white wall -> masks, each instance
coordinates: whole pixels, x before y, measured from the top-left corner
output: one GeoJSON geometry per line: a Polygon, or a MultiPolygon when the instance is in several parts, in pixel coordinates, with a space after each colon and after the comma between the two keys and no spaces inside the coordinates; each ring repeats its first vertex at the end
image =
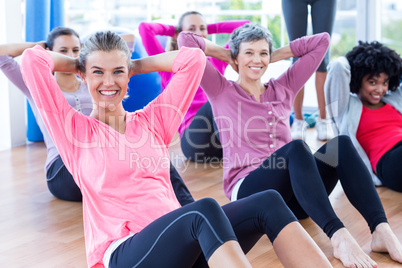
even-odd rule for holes
{"type": "MultiPolygon", "coordinates": [[[[25,107],[25,99],[22,93],[11,83],[5,77],[1,71],[0,74],[0,149],[4,149],[25,144],[26,140],[25,107]]],[[[0,0],[0,43],[14,43],[23,41],[23,15],[21,11],[21,0],[0,0]]]]}

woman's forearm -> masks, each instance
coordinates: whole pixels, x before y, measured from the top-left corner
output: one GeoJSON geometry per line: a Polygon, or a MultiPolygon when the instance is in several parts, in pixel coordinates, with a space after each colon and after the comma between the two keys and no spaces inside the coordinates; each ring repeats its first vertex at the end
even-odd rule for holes
{"type": "Polygon", "coordinates": [[[270,63],[272,63],[283,60],[288,59],[295,56],[291,50],[289,45],[288,45],[286,46],[285,46],[273,51],[271,57],[270,63]]]}
{"type": "Polygon", "coordinates": [[[237,71],[237,68],[232,57],[230,49],[226,49],[200,36],[189,32],[181,32],[178,38],[179,46],[180,47],[184,46],[191,47],[199,48],[203,50],[206,56],[213,57],[221,61],[225,62],[229,64],[237,71]]]}
{"type": "Polygon", "coordinates": [[[21,55],[24,51],[26,49],[34,47],[35,45],[39,45],[43,47],[44,48],[46,48],[46,43],[44,42],[26,42],[24,43],[20,43],[4,44],[0,45],[0,55],[8,55],[11,57],[16,57],[21,55]]]}
{"type": "Polygon", "coordinates": [[[143,74],[141,73],[158,72],[162,71],[165,72],[172,72],[172,66],[177,55],[179,51],[172,51],[170,52],[162,53],[157,55],[146,57],[140,59],[132,60],[132,63],[130,75],[143,74]]]}
{"type": "Polygon", "coordinates": [[[205,43],[205,48],[204,52],[206,56],[209,56],[220,60],[228,63],[232,60],[231,53],[232,52],[228,49],[226,49],[212,42],[207,39],[204,39],[205,43]]]}
{"type": "Polygon", "coordinates": [[[51,56],[54,62],[54,67],[53,71],[56,72],[63,72],[74,73],[78,74],[78,58],[72,58],[52,51],[48,51],[48,52],[51,56]]]}

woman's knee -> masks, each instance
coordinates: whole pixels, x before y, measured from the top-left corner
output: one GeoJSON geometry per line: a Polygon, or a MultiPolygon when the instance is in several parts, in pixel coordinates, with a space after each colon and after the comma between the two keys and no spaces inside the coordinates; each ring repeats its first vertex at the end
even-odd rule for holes
{"type": "Polygon", "coordinates": [[[256,215],[258,220],[258,227],[261,232],[266,234],[273,243],[276,237],[283,228],[288,224],[293,221],[297,221],[297,219],[289,208],[284,201],[280,194],[274,190],[268,190],[257,194],[255,207],[256,211],[256,215]]]}
{"type": "Polygon", "coordinates": [[[350,147],[354,147],[352,142],[349,136],[345,135],[339,135],[327,142],[336,142],[343,147],[347,146],[350,147]]]}
{"type": "Polygon", "coordinates": [[[339,135],[327,142],[327,150],[330,150],[334,152],[338,152],[344,155],[346,155],[345,154],[349,156],[354,155],[352,154],[356,152],[356,149],[353,144],[349,136],[345,135],[339,135]]]}
{"type": "Polygon", "coordinates": [[[65,178],[61,178],[59,177],[52,180],[47,181],[48,188],[52,195],[59,199],[67,201],[78,202],[82,202],[82,195],[80,189],[75,183],[73,179],[65,178]]]}
{"type": "Polygon", "coordinates": [[[281,195],[276,190],[270,189],[271,190],[267,190],[260,193],[261,197],[260,197],[263,204],[271,204],[277,206],[286,206],[286,205],[281,195]]]}
{"type": "Polygon", "coordinates": [[[289,145],[288,146],[289,150],[293,153],[297,152],[299,154],[312,154],[310,148],[305,141],[301,140],[294,140],[287,144],[289,145]]]}
{"type": "Polygon", "coordinates": [[[272,211],[276,210],[283,211],[290,211],[284,200],[280,194],[275,190],[265,190],[265,191],[257,193],[251,196],[252,198],[253,196],[253,203],[252,207],[258,210],[263,211],[272,211]]]}
{"type": "Polygon", "coordinates": [[[194,207],[192,209],[197,211],[203,214],[205,214],[221,212],[222,210],[221,206],[217,203],[217,201],[212,198],[205,198],[195,201],[189,205],[194,207]]]}

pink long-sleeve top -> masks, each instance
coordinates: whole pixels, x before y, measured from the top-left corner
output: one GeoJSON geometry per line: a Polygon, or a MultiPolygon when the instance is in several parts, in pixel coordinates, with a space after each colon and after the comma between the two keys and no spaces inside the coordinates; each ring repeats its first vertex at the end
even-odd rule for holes
{"type": "MultiPolygon", "coordinates": [[[[171,25],[166,25],[158,23],[154,23],[142,22],[139,26],[139,32],[141,36],[143,45],[149,56],[164,53],[165,50],[156,38],[157,35],[174,37],[175,33],[175,26],[171,25]]],[[[180,136],[191,123],[198,110],[206,103],[208,99],[203,90],[199,87],[191,104],[178,130],[180,136]]],[[[230,21],[226,21],[207,25],[208,34],[215,34],[232,33],[234,29],[235,29],[251,21],[245,20],[234,20],[230,21]]],[[[208,61],[210,61],[212,65],[217,70],[223,75],[227,66],[227,63],[211,57],[208,57],[208,61]]],[[[173,77],[173,73],[165,72],[158,72],[161,77],[161,81],[162,91],[173,77]]],[[[226,43],[225,48],[230,47],[226,43]]]]}
{"type": "Polygon", "coordinates": [[[23,55],[21,68],[24,80],[31,92],[33,98],[46,126],[56,145],[67,168],[72,174],[83,195],[83,215],[88,267],[104,267],[102,260],[105,251],[113,241],[129,235],[130,231],[135,234],[160,216],[180,207],[170,183],[169,172],[170,165],[168,147],[180,123],[192,100],[201,80],[206,61],[203,53],[200,49],[182,48],[176,57],[172,69],[176,74],[171,80],[165,91],[143,109],[132,113],[126,113],[126,132],[122,134],[100,121],[77,112],[69,106],[62,94],[52,74],[54,63],[51,57],[43,48],[36,46],[35,48],[26,50],[23,55]]]}
{"type": "MultiPolygon", "coordinates": [[[[266,90],[260,97],[259,103],[252,94],[247,94],[236,82],[228,80],[223,76],[208,62],[201,82],[201,86],[207,95],[211,104],[223,148],[223,185],[226,196],[230,198],[233,187],[239,179],[246,177],[252,171],[259,167],[264,160],[284,145],[291,141],[289,118],[296,94],[316,70],[323,58],[328,48],[330,39],[327,33],[319,34],[294,40],[289,45],[294,55],[301,58],[277,79],[272,78],[265,85],[266,90]]],[[[205,50],[205,42],[202,37],[191,33],[181,33],[178,39],[179,46],[196,47],[205,50]]],[[[283,168],[284,161],[274,158],[271,164],[272,168],[283,168]]]]}

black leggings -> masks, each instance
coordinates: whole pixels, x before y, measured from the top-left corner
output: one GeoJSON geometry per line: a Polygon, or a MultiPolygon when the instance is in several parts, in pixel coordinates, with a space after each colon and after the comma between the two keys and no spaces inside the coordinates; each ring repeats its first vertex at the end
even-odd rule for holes
{"type": "Polygon", "coordinates": [[[367,222],[372,233],[378,224],[387,221],[380,199],[373,183],[369,172],[354,147],[348,136],[338,136],[325,144],[313,155],[305,142],[300,140],[292,141],[278,150],[245,178],[239,189],[237,198],[244,198],[257,192],[269,189],[277,190],[282,196],[290,208],[299,219],[309,216],[317,223],[330,238],[339,229],[344,226],[336,215],[327,196],[332,192],[339,179],[347,197],[354,207],[360,212],[367,222]]]}
{"type": "MultiPolygon", "coordinates": [[[[290,41],[292,41],[303,36],[307,35],[307,27],[308,5],[311,5],[311,17],[313,34],[325,32],[332,34],[333,25],[336,13],[336,0],[282,0],[282,9],[290,41]]],[[[327,72],[326,68],[329,62],[329,50],[317,70],[319,72],[327,72]]],[[[294,56],[293,62],[299,58],[295,57],[294,56]]]]}
{"type": "MultiPolygon", "coordinates": [[[[83,197],[79,188],[76,184],[71,173],[67,169],[64,164],[64,163],[59,155],[54,162],[50,166],[46,174],[48,187],[50,192],[57,198],[68,201],[76,201],[81,202],[83,197]]],[[[194,201],[193,197],[175,168],[171,162],[170,164],[170,177],[173,188],[176,196],[179,202],[182,206],[186,204],[190,203],[194,201]]]]}
{"type": "Polygon", "coordinates": [[[57,198],[68,201],[73,201],[82,202],[82,195],[80,189],[76,184],[71,173],[67,169],[64,164],[64,163],[59,155],[51,165],[47,171],[46,178],[47,176],[47,184],[50,192],[57,198]]]}
{"type": "Polygon", "coordinates": [[[402,155],[402,141],[401,141],[385,154],[381,157],[376,167],[377,175],[383,184],[385,186],[393,190],[398,192],[402,192],[402,177],[401,179],[402,167],[401,163],[402,155]]]}
{"type": "Polygon", "coordinates": [[[222,149],[217,129],[213,117],[212,109],[210,103],[206,102],[197,112],[188,128],[183,133],[181,137],[181,146],[184,156],[191,161],[196,162],[219,162],[222,158],[222,149]]]}
{"type": "Polygon", "coordinates": [[[208,267],[207,262],[214,251],[224,243],[231,240],[237,240],[246,254],[265,233],[272,243],[281,230],[288,224],[297,220],[276,191],[268,190],[228,204],[221,208],[215,200],[208,198],[199,200],[167,214],[154,221],[141,231],[125,241],[112,253],[109,265],[110,268],[141,267],[208,267]]]}
{"type": "Polygon", "coordinates": [[[183,206],[190,203],[194,202],[194,200],[191,194],[181,177],[172,163],[170,161],[170,178],[176,197],[181,205],[183,206]]]}

